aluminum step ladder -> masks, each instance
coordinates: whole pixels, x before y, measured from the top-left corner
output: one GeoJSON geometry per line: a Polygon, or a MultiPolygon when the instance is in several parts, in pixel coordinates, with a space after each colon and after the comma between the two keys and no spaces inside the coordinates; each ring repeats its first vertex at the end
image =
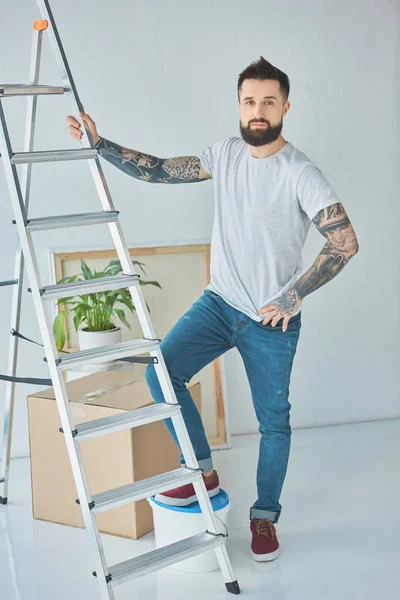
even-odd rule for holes
{"type": "MultiPolygon", "coordinates": [[[[43,95],[70,94],[74,113],[83,110],[49,4],[48,0],[36,0],[43,20],[34,22],[34,29],[29,83],[25,85],[0,85],[0,149],[18,234],[14,279],[0,283],[0,286],[14,285],[12,308],[12,331],[18,331],[20,316],[24,266],[27,273],[43,344],[62,426],[60,430],[65,439],[85,524],[92,546],[95,570],[102,600],[115,600],[114,587],[120,584],[209,550],[214,550],[228,591],[234,594],[240,593],[225,546],[225,535],[220,531],[169,376],[139,283],[139,276],[135,271],[99,160],[98,154],[87,132],[83,127],[84,142],[88,147],[83,149],[39,152],[33,150],[37,97],[43,95]],[[96,520],[97,513],[120,506],[192,482],[206,523],[204,532],[115,565],[108,565],[96,520]],[[81,454],[80,442],[89,438],[166,419],[171,418],[187,466],[144,480],[92,496],[89,489],[81,454]],[[137,357],[145,353],[150,355],[147,361],[153,363],[166,402],[139,409],[120,415],[104,418],[78,425],[74,425],[62,371],[77,365],[91,364],[109,359],[137,357]],[[52,321],[47,305],[48,300],[80,294],[129,287],[144,338],[120,343],[100,349],[87,350],[66,355],[58,354],[52,332],[52,321]],[[108,225],[123,271],[119,276],[62,285],[42,286],[32,236],[34,232],[50,229],[104,224],[108,225]],[[68,161],[87,160],[102,207],[100,212],[30,219],[28,215],[31,171],[31,165],[36,162],[68,161]],[[2,103],[6,97],[28,96],[24,152],[13,153],[2,103]],[[39,86],[39,76],[43,34],[47,32],[62,81],[62,86],[39,86]],[[24,165],[20,178],[16,165],[24,165]]],[[[15,385],[18,344],[18,336],[13,336],[10,344],[8,378],[4,416],[4,435],[0,477],[0,495],[2,503],[7,503],[7,493],[15,385]]]]}

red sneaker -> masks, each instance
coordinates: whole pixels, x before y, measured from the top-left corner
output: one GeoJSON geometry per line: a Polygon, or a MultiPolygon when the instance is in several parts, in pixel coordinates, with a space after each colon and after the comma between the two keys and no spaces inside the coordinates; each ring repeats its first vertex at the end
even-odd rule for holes
{"type": "Polygon", "coordinates": [[[262,519],[252,518],[250,525],[250,529],[252,533],[252,540],[251,545],[252,555],[255,561],[263,562],[264,561],[271,561],[277,558],[280,552],[275,527],[273,523],[267,518],[262,519]]]}
{"type": "MultiPolygon", "coordinates": [[[[155,495],[155,500],[170,505],[184,507],[197,501],[197,497],[194,488],[193,484],[187,484],[171,490],[155,495]]],[[[212,474],[206,478],[202,475],[210,498],[218,495],[220,491],[219,484],[219,480],[217,472],[214,470],[212,474]]]]}

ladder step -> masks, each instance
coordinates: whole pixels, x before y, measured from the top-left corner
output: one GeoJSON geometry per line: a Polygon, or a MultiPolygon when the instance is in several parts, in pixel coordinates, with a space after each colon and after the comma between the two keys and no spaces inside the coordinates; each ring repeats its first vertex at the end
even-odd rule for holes
{"type": "Polygon", "coordinates": [[[64,94],[64,87],[49,86],[43,85],[36,85],[14,84],[0,84],[0,97],[20,96],[35,95],[49,95],[64,94]]]}
{"type": "Polygon", "coordinates": [[[117,221],[118,219],[119,211],[103,211],[101,212],[87,213],[47,217],[28,220],[26,226],[27,231],[29,232],[63,228],[83,226],[97,224],[103,224],[117,221]]]}
{"type": "Polygon", "coordinates": [[[18,284],[18,280],[9,280],[7,281],[0,281],[0,287],[5,286],[15,285],[18,284]]]}
{"type": "Polygon", "coordinates": [[[93,159],[97,157],[98,151],[92,148],[84,148],[86,149],[70,150],[38,151],[34,152],[14,153],[11,158],[11,162],[16,165],[19,164],[33,163],[48,162],[61,161],[82,160],[93,159]]]}
{"type": "Polygon", "coordinates": [[[97,513],[112,509],[128,503],[137,501],[167,490],[174,489],[180,486],[199,480],[202,474],[201,469],[193,470],[182,467],[171,471],[155,476],[92,496],[92,500],[94,504],[92,512],[97,513]]]}
{"type": "Polygon", "coordinates": [[[180,413],[181,408],[179,404],[174,404],[160,403],[138,409],[99,419],[76,425],[75,429],[73,433],[75,438],[80,441],[126,429],[144,425],[176,416],[180,413]]]}
{"type": "Polygon", "coordinates": [[[99,278],[57,285],[46,286],[40,290],[43,298],[47,300],[66,297],[89,294],[99,292],[108,291],[137,286],[140,275],[132,275],[122,274],[124,275],[99,277],[99,278]]]}
{"type": "Polygon", "coordinates": [[[90,349],[59,356],[56,364],[63,370],[86,365],[98,362],[106,361],[130,356],[134,356],[154,351],[159,349],[159,340],[149,340],[140,338],[103,347],[95,348],[90,349]]]}
{"type": "Polygon", "coordinates": [[[205,532],[203,532],[142,555],[115,565],[109,568],[109,572],[111,576],[110,585],[115,586],[155,571],[215,548],[224,544],[224,536],[221,534],[215,535],[205,532]]]}

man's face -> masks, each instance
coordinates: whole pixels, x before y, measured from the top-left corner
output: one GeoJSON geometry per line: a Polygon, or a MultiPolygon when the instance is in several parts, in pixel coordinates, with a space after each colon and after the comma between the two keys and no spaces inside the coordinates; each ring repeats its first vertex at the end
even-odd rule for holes
{"type": "Polygon", "coordinates": [[[279,88],[280,86],[279,81],[273,80],[266,80],[260,81],[252,79],[244,79],[240,93],[239,109],[240,111],[240,132],[245,142],[253,146],[260,146],[272,143],[277,140],[281,133],[283,125],[283,119],[290,107],[290,102],[285,102],[279,88]]]}

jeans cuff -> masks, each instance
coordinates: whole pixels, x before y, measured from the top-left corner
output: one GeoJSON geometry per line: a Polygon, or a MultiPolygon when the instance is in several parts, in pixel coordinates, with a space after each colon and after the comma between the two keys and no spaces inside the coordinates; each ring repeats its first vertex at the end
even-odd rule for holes
{"type": "MultiPolygon", "coordinates": [[[[212,457],[209,457],[209,458],[197,460],[200,470],[201,468],[203,472],[208,472],[212,470],[213,470],[213,464],[212,457]]],[[[186,466],[185,461],[181,461],[181,466],[186,466]]]]}
{"type": "Polygon", "coordinates": [[[274,523],[278,523],[280,515],[280,511],[270,511],[259,509],[252,507],[250,510],[250,520],[254,518],[256,518],[260,519],[264,518],[268,519],[274,523]]]}

